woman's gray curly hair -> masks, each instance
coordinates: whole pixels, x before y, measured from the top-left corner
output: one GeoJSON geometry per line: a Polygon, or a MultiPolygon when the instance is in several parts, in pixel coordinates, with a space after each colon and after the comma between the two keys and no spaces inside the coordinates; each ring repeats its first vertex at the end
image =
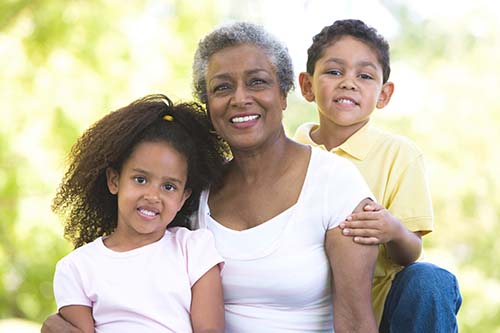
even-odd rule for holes
{"type": "Polygon", "coordinates": [[[205,104],[207,103],[206,73],[209,59],[212,55],[221,50],[228,47],[246,44],[254,45],[261,48],[268,56],[271,63],[275,68],[279,83],[281,93],[285,96],[294,88],[294,77],[292,61],[287,48],[275,37],[269,33],[261,26],[247,22],[239,22],[217,28],[201,40],[195,53],[193,65],[193,94],[199,101],[205,104]]]}

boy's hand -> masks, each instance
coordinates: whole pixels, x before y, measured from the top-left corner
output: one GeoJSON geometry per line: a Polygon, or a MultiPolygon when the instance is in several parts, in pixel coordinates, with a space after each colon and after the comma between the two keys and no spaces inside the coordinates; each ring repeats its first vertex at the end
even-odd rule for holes
{"type": "Polygon", "coordinates": [[[364,207],[364,212],[354,213],[348,216],[345,221],[341,223],[339,227],[344,235],[353,237],[354,242],[367,245],[375,245],[388,243],[396,238],[401,232],[401,224],[389,211],[379,204],[375,203],[370,203],[364,207]]]}

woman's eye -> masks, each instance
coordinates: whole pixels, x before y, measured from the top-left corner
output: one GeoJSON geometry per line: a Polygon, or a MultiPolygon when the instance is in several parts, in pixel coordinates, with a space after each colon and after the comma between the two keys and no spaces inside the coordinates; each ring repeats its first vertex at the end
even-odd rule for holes
{"type": "Polygon", "coordinates": [[[263,84],[267,83],[266,82],[266,81],[261,79],[253,79],[250,81],[250,85],[253,86],[263,84]]]}
{"type": "Polygon", "coordinates": [[[139,184],[145,184],[146,182],[146,181],[145,177],[140,176],[136,176],[135,178],[134,176],[134,181],[139,184]]]}
{"type": "Polygon", "coordinates": [[[212,89],[213,93],[222,92],[228,90],[230,88],[228,84],[221,84],[217,85],[212,89]]]}

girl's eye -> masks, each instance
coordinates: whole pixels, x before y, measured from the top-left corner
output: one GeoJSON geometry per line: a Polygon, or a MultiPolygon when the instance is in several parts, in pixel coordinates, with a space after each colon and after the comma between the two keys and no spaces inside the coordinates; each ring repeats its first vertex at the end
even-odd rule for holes
{"type": "Polygon", "coordinates": [[[145,184],[146,182],[146,178],[141,176],[136,176],[135,178],[134,176],[134,181],[139,184],[145,184]]]}
{"type": "Polygon", "coordinates": [[[176,189],[176,187],[174,185],[170,184],[164,184],[163,187],[164,190],[168,191],[172,191],[176,189]]]}

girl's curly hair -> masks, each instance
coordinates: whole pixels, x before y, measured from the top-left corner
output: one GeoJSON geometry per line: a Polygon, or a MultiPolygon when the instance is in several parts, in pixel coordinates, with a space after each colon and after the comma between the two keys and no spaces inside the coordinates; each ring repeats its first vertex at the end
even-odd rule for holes
{"type": "Polygon", "coordinates": [[[123,164],[129,157],[137,145],[142,142],[166,142],[186,157],[188,164],[188,174],[186,188],[191,189],[192,193],[168,227],[179,226],[189,227],[189,216],[197,210],[201,191],[209,187],[218,185],[222,180],[225,157],[230,155],[228,146],[211,130],[211,124],[202,106],[196,103],[186,103],[174,104],[167,96],[158,94],[147,96],[105,116],[84,132],[72,148],[69,157],[69,167],[63,178],[52,204],[53,211],[65,216],[64,235],[77,247],[90,242],[101,236],[109,235],[115,230],[117,223],[117,197],[108,191],[106,173],[106,168],[111,167],[120,172],[123,164]],[[172,116],[171,121],[163,120],[166,115],[172,116]]]}

